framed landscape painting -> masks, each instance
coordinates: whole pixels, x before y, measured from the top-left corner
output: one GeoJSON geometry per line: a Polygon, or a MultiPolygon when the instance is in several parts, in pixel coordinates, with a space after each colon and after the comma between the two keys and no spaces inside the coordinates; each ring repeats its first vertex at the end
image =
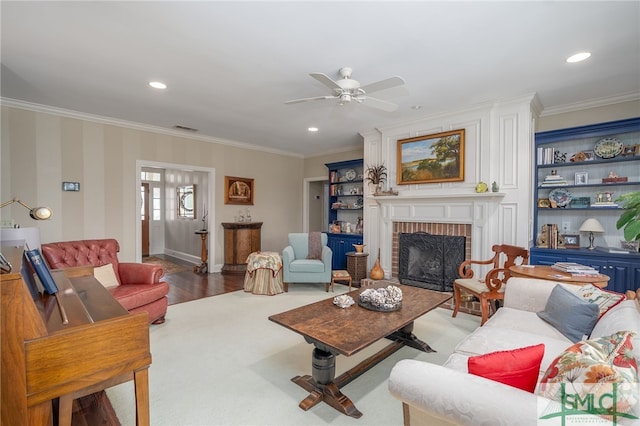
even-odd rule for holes
{"type": "Polygon", "coordinates": [[[225,176],[225,204],[249,205],[253,205],[254,195],[254,179],[225,176]]]}
{"type": "Polygon", "coordinates": [[[434,183],[464,181],[464,151],[465,133],[464,129],[398,140],[397,151],[397,181],[398,185],[409,184],[434,183]]]}

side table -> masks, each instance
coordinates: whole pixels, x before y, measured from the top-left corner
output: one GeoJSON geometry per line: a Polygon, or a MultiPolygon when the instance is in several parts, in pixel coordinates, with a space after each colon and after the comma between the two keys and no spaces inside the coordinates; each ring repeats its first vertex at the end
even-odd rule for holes
{"type": "Polygon", "coordinates": [[[606,275],[601,274],[590,276],[573,276],[567,273],[555,270],[547,265],[514,265],[509,268],[512,277],[527,277],[562,282],[578,285],[592,284],[600,288],[607,287],[610,277],[606,275]]]}
{"type": "Polygon", "coordinates": [[[254,293],[252,294],[273,295],[285,292],[282,278],[282,260],[280,254],[276,252],[262,252],[258,251],[250,254],[246,261],[247,266],[246,269],[244,283],[244,291],[254,293]]]}
{"type": "Polygon", "coordinates": [[[368,253],[348,252],[346,253],[347,261],[347,270],[351,277],[354,285],[360,287],[360,281],[367,276],[367,263],[368,253]]]}

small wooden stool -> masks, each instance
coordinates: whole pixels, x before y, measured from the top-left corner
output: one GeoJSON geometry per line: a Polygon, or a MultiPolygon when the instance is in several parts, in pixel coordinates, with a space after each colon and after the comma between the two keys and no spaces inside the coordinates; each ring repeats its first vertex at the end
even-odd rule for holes
{"type": "Polygon", "coordinates": [[[348,271],[344,270],[333,270],[332,273],[331,287],[332,293],[334,290],[334,284],[335,282],[344,281],[348,281],[349,287],[349,291],[351,291],[352,287],[352,279],[348,271]]]}

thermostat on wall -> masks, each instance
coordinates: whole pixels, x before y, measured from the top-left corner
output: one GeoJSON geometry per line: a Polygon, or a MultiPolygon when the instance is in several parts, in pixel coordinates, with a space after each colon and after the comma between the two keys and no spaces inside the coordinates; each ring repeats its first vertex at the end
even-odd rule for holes
{"type": "Polygon", "coordinates": [[[65,191],[78,191],[80,190],[80,186],[79,182],[63,182],[62,185],[62,190],[65,191]]]}

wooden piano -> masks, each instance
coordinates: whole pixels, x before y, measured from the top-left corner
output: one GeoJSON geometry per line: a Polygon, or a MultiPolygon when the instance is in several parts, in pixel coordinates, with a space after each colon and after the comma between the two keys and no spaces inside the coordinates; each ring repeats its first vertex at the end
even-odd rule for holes
{"type": "Polygon", "coordinates": [[[70,424],[73,400],[129,380],[135,380],[135,399],[138,425],[149,425],[148,367],[151,363],[148,318],[147,313],[129,314],[93,276],[91,266],[51,272],[58,287],[58,298],[33,291],[28,268],[21,272],[26,266],[21,242],[6,242],[2,243],[1,252],[12,265],[12,271],[0,276],[1,304],[0,318],[1,332],[0,340],[1,358],[0,381],[0,426],[70,424]],[[66,312],[68,323],[64,323],[61,311],[66,312]],[[53,410],[54,400],[58,408],[53,410]]]}

